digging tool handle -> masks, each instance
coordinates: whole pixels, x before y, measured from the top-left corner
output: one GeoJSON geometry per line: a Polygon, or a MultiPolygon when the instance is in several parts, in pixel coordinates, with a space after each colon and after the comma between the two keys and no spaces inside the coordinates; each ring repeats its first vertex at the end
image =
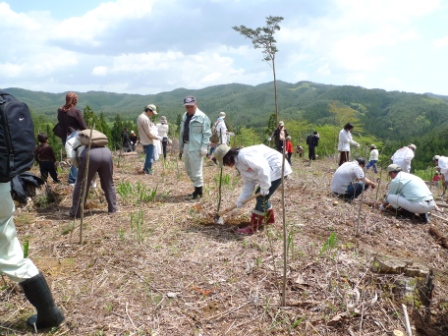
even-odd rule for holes
{"type": "MultiPolygon", "coordinates": [[[[238,206],[235,205],[218,213],[218,216],[222,216],[224,214],[233,210],[238,206]]],[[[242,201],[243,205],[244,204],[257,197],[261,195],[260,193],[257,193],[242,201]]]]}

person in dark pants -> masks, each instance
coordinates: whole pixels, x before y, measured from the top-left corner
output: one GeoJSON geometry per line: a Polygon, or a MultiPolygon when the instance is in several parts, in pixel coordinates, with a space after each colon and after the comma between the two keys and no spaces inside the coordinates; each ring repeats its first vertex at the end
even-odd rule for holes
{"type": "Polygon", "coordinates": [[[55,164],[56,160],[54,152],[52,147],[48,143],[48,136],[44,133],[40,133],[37,138],[40,144],[35,148],[35,160],[39,165],[41,175],[41,179],[46,182],[49,174],[55,183],[59,183],[62,182],[58,179],[58,175],[57,173],[55,164]]]}
{"type": "Polygon", "coordinates": [[[160,119],[160,123],[157,124],[158,134],[160,138],[161,136],[162,142],[161,140],[163,156],[166,161],[167,151],[168,137],[169,127],[169,126],[167,122],[167,118],[163,115],[160,119]]]}
{"type": "Polygon", "coordinates": [[[123,152],[128,152],[132,151],[131,141],[128,133],[128,129],[126,128],[124,128],[124,129],[121,136],[122,138],[122,144],[123,152]]]}
{"type": "Polygon", "coordinates": [[[347,123],[344,127],[339,133],[339,137],[338,150],[340,153],[339,166],[340,166],[344,163],[350,160],[350,146],[351,144],[359,148],[360,146],[361,145],[352,139],[351,131],[354,127],[351,123],[347,123]]]}
{"type": "Polygon", "coordinates": [[[309,150],[309,160],[316,160],[316,156],[315,147],[317,147],[320,138],[318,133],[319,132],[315,131],[313,133],[308,136],[306,142],[308,146],[309,150]]]}
{"type": "Polygon", "coordinates": [[[19,283],[23,290],[26,297],[29,301],[37,310],[37,315],[31,316],[28,320],[29,326],[36,326],[37,329],[56,327],[63,322],[65,318],[61,310],[56,306],[49,287],[43,275],[29,258],[24,257],[22,246],[18,239],[16,229],[13,218],[15,207],[11,194],[11,182],[0,183],[0,271],[14,281],[19,283]]]}
{"type": "Polygon", "coordinates": [[[283,155],[277,151],[264,145],[256,145],[243,148],[231,148],[225,144],[221,144],[215,149],[214,156],[220,168],[227,166],[236,168],[240,173],[244,183],[242,191],[236,203],[237,208],[244,206],[244,201],[250,197],[254,191],[260,194],[256,199],[255,207],[252,211],[251,219],[248,226],[237,230],[237,233],[244,235],[252,235],[265,224],[275,224],[275,217],[273,207],[269,199],[282,183],[282,173],[285,177],[292,173],[292,169],[288,162],[284,162],[284,169],[282,169],[283,163],[283,155]]]}
{"type": "MultiPolygon", "coordinates": [[[[101,187],[105,194],[106,200],[108,204],[108,213],[116,213],[118,209],[116,199],[116,192],[113,180],[113,166],[112,153],[107,147],[103,146],[104,147],[93,147],[90,149],[89,170],[87,176],[87,186],[90,186],[93,177],[95,173],[98,173],[100,179],[101,187]]],[[[74,188],[72,206],[68,216],[73,217],[80,217],[80,208],[81,192],[83,185],[84,176],[86,169],[88,147],[86,148],[80,153],[79,160],[78,177],[74,188]]]]}
{"type": "Polygon", "coordinates": [[[340,198],[350,202],[352,201],[361,194],[363,190],[367,190],[370,186],[373,190],[376,186],[374,182],[365,177],[364,168],[366,163],[364,158],[360,157],[355,160],[343,163],[336,171],[333,176],[331,183],[331,191],[340,198]]]}
{"type": "Polygon", "coordinates": [[[280,121],[277,128],[274,130],[271,136],[268,140],[269,140],[270,143],[273,139],[275,142],[276,148],[280,153],[284,153],[284,151],[283,144],[289,134],[285,127],[284,126],[284,122],[280,121]]]}
{"type": "Polygon", "coordinates": [[[130,133],[129,137],[131,142],[131,147],[132,151],[135,151],[136,145],[138,140],[137,136],[133,130],[131,130],[130,133]]]}

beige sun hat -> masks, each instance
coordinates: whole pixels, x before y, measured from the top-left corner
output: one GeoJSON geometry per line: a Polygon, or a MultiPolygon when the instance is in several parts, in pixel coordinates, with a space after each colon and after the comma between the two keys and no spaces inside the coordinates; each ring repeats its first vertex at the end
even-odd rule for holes
{"type": "Polygon", "coordinates": [[[213,154],[214,154],[214,158],[215,158],[217,162],[219,167],[221,168],[224,166],[223,163],[223,157],[229,152],[231,148],[225,144],[220,144],[215,150],[213,154]]]}
{"type": "Polygon", "coordinates": [[[157,113],[157,109],[155,105],[154,104],[150,104],[146,106],[145,109],[145,110],[149,109],[150,110],[156,115],[157,113]]]}
{"type": "Polygon", "coordinates": [[[393,172],[398,172],[402,171],[402,169],[399,165],[395,164],[391,164],[387,167],[387,171],[388,173],[393,172]]]}

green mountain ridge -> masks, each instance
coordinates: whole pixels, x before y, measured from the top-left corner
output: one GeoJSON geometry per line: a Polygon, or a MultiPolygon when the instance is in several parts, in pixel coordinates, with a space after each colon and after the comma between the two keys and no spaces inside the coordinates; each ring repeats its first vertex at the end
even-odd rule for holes
{"type": "MultiPolygon", "coordinates": [[[[302,121],[317,126],[333,123],[333,116],[329,111],[329,104],[336,102],[340,105],[355,110],[365,133],[372,135],[381,140],[390,147],[397,148],[407,142],[412,142],[442,154],[447,147],[448,123],[448,96],[437,95],[430,93],[420,94],[379,89],[368,89],[357,86],[343,86],[320,84],[307,81],[302,81],[295,84],[277,81],[278,99],[280,118],[286,122],[290,120],[302,121]]],[[[106,118],[112,122],[118,113],[122,120],[135,120],[146,105],[151,103],[157,105],[159,114],[167,116],[168,120],[173,123],[183,111],[182,100],[186,95],[193,95],[197,98],[200,108],[214,121],[220,111],[225,111],[230,122],[237,127],[243,126],[258,129],[265,128],[271,114],[275,111],[273,81],[253,86],[235,83],[222,85],[217,85],[195,90],[180,88],[171,91],[145,95],[137,94],[126,94],[98,91],[80,92],[78,108],[82,109],[88,105],[96,113],[103,112],[106,118]]],[[[47,116],[51,120],[56,120],[56,109],[65,103],[65,92],[55,94],[38,91],[33,91],[17,88],[3,89],[29,105],[34,114],[47,116]]],[[[422,154],[429,156],[425,160],[430,160],[429,151],[422,154]]]]}

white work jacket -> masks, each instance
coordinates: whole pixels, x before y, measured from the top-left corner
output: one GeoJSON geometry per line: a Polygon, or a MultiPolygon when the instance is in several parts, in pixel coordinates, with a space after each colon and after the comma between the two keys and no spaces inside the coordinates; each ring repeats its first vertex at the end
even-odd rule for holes
{"type": "Polygon", "coordinates": [[[411,162],[414,156],[414,152],[410,147],[406,146],[399,149],[395,152],[391,158],[391,159],[395,165],[396,164],[400,166],[404,172],[409,173],[411,169],[411,162]]]}
{"type": "MultiPolygon", "coordinates": [[[[261,144],[242,148],[235,159],[235,166],[241,174],[244,183],[242,191],[238,199],[240,203],[251,196],[256,186],[259,185],[261,189],[269,189],[271,186],[271,182],[280,179],[282,174],[282,167],[283,157],[281,153],[271,148],[261,144]]],[[[288,162],[285,160],[284,176],[287,176],[292,173],[292,169],[288,162]]]]}
{"type": "Polygon", "coordinates": [[[342,129],[339,134],[339,140],[338,147],[338,151],[350,151],[350,144],[354,145],[358,147],[360,146],[357,142],[352,139],[352,137],[351,132],[344,129],[342,129]]]}

